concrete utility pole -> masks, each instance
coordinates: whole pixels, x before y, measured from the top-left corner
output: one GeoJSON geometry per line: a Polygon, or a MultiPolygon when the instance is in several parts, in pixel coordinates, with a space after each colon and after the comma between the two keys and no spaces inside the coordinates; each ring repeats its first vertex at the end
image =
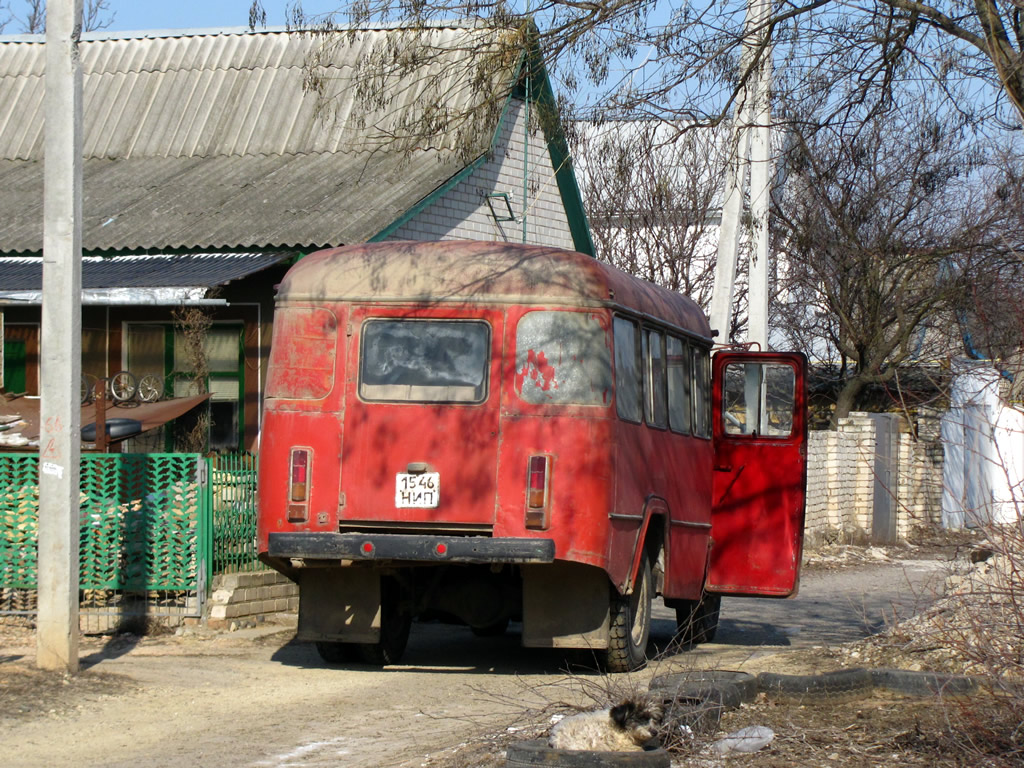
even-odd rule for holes
{"type": "Polygon", "coordinates": [[[79,607],[78,603],[81,325],[82,74],[79,52],[82,18],[82,0],[49,0],[46,13],[43,283],[41,343],[40,488],[39,521],[37,665],[44,669],[78,672],[79,607]]]}
{"type": "Polygon", "coordinates": [[[767,284],[769,243],[768,216],[771,171],[770,142],[770,110],[771,50],[767,25],[771,10],[770,0],[749,0],[745,24],[745,36],[741,61],[742,71],[749,73],[746,85],[737,102],[724,188],[715,282],[710,313],[711,328],[718,331],[718,343],[729,342],[745,183],[749,166],[750,180],[750,210],[755,241],[748,272],[748,342],[758,342],[763,350],[767,347],[768,288],[767,284]],[[763,44],[756,68],[755,58],[763,44]]]}

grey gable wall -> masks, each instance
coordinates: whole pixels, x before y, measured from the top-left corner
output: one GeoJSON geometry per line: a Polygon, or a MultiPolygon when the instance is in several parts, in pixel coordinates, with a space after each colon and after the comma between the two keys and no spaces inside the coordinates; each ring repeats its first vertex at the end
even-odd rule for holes
{"type": "MultiPolygon", "coordinates": [[[[513,201],[513,211],[518,218],[522,214],[524,148],[527,142],[524,132],[526,112],[521,101],[513,101],[493,153],[469,176],[444,193],[388,236],[388,240],[455,240],[462,239],[522,242],[522,221],[496,222],[487,203],[487,194],[508,193],[513,201]]],[[[529,149],[527,239],[528,243],[572,249],[574,245],[563,201],[560,195],[547,144],[541,132],[535,132],[528,137],[529,149]]]]}

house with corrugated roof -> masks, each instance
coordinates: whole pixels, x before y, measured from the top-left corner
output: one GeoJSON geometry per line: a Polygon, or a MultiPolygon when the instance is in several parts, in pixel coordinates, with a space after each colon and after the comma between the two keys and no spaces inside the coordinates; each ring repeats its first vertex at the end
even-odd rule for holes
{"type": "MultiPolygon", "coordinates": [[[[211,449],[254,449],[258,443],[261,396],[272,329],[273,287],[293,260],[323,247],[392,239],[428,240],[467,239],[527,242],[593,252],[566,145],[551,120],[537,120],[538,111],[554,102],[545,73],[525,55],[488,70],[485,88],[467,62],[494,31],[439,24],[420,30],[386,27],[313,34],[281,29],[194,31],[85,35],[81,45],[84,96],[83,185],[83,373],[102,378],[120,370],[163,376],[167,394],[186,395],[195,385],[195,365],[186,345],[184,315],[211,323],[205,335],[211,449]],[[354,75],[382,52],[424,42],[433,54],[381,73],[378,93],[359,85],[354,75]]],[[[4,314],[4,391],[37,396],[43,217],[44,44],[41,36],[0,37],[0,309],[4,314]]],[[[129,441],[131,450],[162,450],[171,446],[166,431],[157,430],[129,441]]]]}

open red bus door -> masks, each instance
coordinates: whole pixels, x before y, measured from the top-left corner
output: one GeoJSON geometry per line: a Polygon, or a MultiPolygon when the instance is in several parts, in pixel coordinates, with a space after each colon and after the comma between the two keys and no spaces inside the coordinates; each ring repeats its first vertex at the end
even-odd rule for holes
{"type": "Polygon", "coordinates": [[[805,371],[807,359],[800,353],[721,352],[713,358],[713,439],[715,447],[712,510],[712,546],[706,590],[721,594],[786,597],[796,593],[803,542],[805,500],[807,440],[805,371]]]}

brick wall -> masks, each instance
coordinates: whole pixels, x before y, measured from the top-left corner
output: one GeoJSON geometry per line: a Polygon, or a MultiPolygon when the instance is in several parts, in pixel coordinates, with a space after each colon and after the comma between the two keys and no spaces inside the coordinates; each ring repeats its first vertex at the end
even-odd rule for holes
{"type": "MultiPolygon", "coordinates": [[[[524,138],[525,111],[522,102],[513,102],[493,154],[474,172],[398,229],[390,239],[459,239],[522,242],[523,160],[525,152],[529,153],[527,183],[529,194],[527,217],[527,239],[529,243],[572,249],[574,245],[546,143],[542,134],[535,132],[524,138]],[[500,222],[495,220],[487,201],[487,194],[504,193],[509,195],[517,221],[500,222]]],[[[495,210],[502,210],[503,203],[495,200],[495,210]]]]}
{"type": "MultiPolygon", "coordinates": [[[[840,421],[836,431],[816,431],[809,434],[805,535],[809,547],[836,541],[865,541],[870,538],[873,515],[875,476],[876,426],[867,414],[854,413],[840,421]]],[[[941,514],[942,472],[943,450],[936,431],[924,424],[917,437],[905,429],[899,436],[899,456],[896,487],[887,490],[895,496],[897,535],[904,539],[915,525],[938,524],[941,514]]]]}
{"type": "Polygon", "coordinates": [[[226,623],[269,614],[295,612],[298,608],[298,586],[275,571],[255,571],[214,576],[212,593],[206,611],[208,620],[212,623],[226,623]]]}

